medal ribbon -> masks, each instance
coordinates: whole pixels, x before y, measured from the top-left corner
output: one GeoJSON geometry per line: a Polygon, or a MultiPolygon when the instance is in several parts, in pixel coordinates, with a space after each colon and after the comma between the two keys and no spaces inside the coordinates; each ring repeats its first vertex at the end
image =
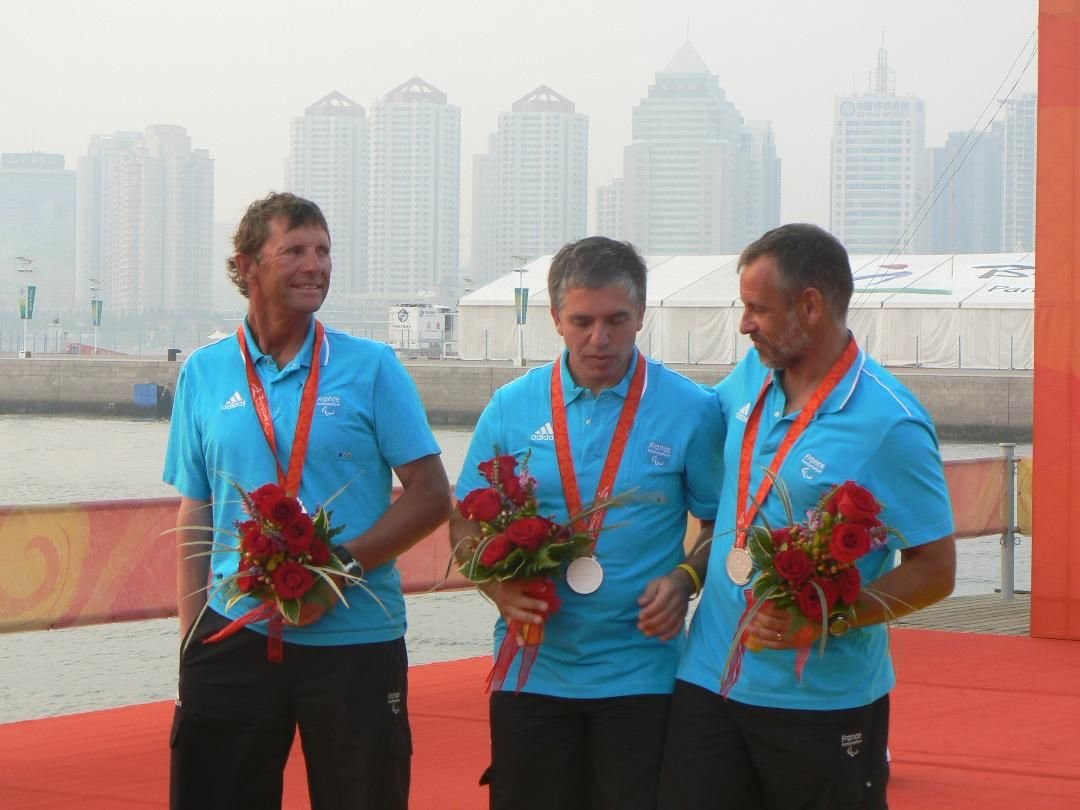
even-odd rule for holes
{"type": "Polygon", "coordinates": [[[825,400],[829,396],[852,366],[858,354],[858,348],[854,338],[849,336],[849,341],[843,352],[831,368],[787,431],[752,501],[747,502],[753,453],[759,430],[763,407],[773,376],[771,372],[767,376],[748,421],[741,448],[737,497],[737,508],[742,507],[737,516],[737,531],[735,547],[745,549],[747,530],[771,490],[774,481],[788,453],[814,417],[825,400]]]}
{"type": "Polygon", "coordinates": [[[301,479],[309,441],[312,421],[317,398],[318,383],[320,374],[320,353],[324,338],[324,329],[321,323],[315,320],[315,336],[310,370],[302,394],[300,409],[287,471],[283,470],[278,454],[273,421],[265,389],[257,373],[247,347],[244,329],[242,325],[237,329],[237,336],[245,363],[253,404],[262,430],[275,461],[279,483],[291,497],[298,497],[301,479]]]}
{"type": "MultiPolygon", "coordinates": [[[[561,375],[562,361],[553,364],[551,391],[552,419],[555,437],[556,455],[570,518],[584,510],[571,450],[561,375]]],[[[595,499],[600,500],[610,497],[642,395],[645,380],[646,362],[635,349],[637,362],[598,484],[595,499]]],[[[593,547],[606,514],[606,508],[590,514],[586,530],[594,535],[593,547]]]]}

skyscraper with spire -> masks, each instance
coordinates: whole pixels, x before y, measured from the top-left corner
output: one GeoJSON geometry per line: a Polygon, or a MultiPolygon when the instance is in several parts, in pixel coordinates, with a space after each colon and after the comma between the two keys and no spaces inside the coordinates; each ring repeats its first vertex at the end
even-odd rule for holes
{"type": "Polygon", "coordinates": [[[925,194],[925,105],[922,99],[911,95],[897,96],[895,92],[895,72],[889,66],[883,41],[875,68],[870,72],[868,92],[834,98],[830,193],[830,230],[853,253],[891,254],[917,251],[923,245],[915,230],[926,211],[920,210],[925,194]]]}
{"type": "Polygon", "coordinates": [[[738,252],[749,239],[778,224],[780,170],[770,125],[764,121],[749,127],[689,40],[684,44],[648,90],[647,97],[634,109],[632,117],[632,142],[624,151],[622,227],[626,238],[647,254],[714,254],[738,252]]]}
{"type": "Polygon", "coordinates": [[[471,270],[474,285],[484,284],[520,265],[520,258],[532,258],[557,251],[564,243],[585,237],[587,221],[588,118],[575,110],[575,103],[543,84],[513,103],[510,111],[499,114],[497,133],[489,144],[489,153],[474,162],[474,199],[485,203],[474,208],[471,270]]]}
{"type": "Polygon", "coordinates": [[[335,90],[307,107],[302,117],[295,117],[291,120],[289,157],[286,163],[285,189],[318,203],[330,226],[334,275],[329,304],[349,308],[353,295],[367,293],[367,238],[369,155],[368,122],[363,107],[335,90]]]}

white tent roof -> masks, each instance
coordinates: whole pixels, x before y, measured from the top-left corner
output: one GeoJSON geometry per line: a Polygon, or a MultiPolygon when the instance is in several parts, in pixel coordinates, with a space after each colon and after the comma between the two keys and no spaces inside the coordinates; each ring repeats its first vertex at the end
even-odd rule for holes
{"type": "MultiPolygon", "coordinates": [[[[851,304],[852,309],[899,308],[1034,308],[1034,261],[1033,253],[997,254],[916,255],[896,257],[850,255],[855,288],[851,304]]],[[[648,307],[739,307],[737,255],[707,256],[645,256],[648,273],[648,307]]],[[[520,275],[514,270],[460,299],[459,306],[512,306],[520,275]]],[[[525,285],[530,289],[529,306],[548,307],[547,274],[552,256],[543,256],[526,264],[525,285]]]]}

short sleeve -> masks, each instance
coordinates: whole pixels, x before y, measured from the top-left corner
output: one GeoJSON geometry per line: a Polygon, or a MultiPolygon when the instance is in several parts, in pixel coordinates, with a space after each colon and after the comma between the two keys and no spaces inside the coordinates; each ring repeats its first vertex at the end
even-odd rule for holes
{"type": "Polygon", "coordinates": [[[494,456],[496,448],[506,445],[501,434],[501,404],[502,400],[501,391],[497,391],[482,412],[472,436],[462,469],[457,479],[455,490],[455,496],[459,501],[472,490],[486,486],[486,481],[478,469],[478,465],[494,456]]]}
{"type": "Polygon", "coordinates": [[[701,520],[715,520],[723,473],[723,448],[726,435],[726,427],[718,396],[711,389],[699,410],[699,421],[691,436],[687,453],[685,473],[690,514],[701,520]]]}
{"type": "Polygon", "coordinates": [[[201,428],[198,420],[197,395],[197,385],[190,370],[190,364],[185,364],[178,377],[176,394],[174,401],[164,467],[163,480],[177,489],[181,496],[199,500],[209,500],[212,494],[211,483],[207,473],[201,428]]]}
{"type": "Polygon", "coordinates": [[[441,452],[430,426],[415,384],[402,364],[390,348],[386,347],[381,356],[372,391],[375,431],[380,454],[391,467],[399,467],[426,456],[441,452]]]}

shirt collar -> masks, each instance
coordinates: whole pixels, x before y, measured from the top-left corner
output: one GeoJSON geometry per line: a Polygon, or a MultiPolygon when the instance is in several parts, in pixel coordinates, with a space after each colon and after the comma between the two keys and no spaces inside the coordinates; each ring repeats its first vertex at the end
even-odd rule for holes
{"type": "MultiPolygon", "coordinates": [[[[837,412],[843,409],[853,394],[856,388],[867,358],[863,349],[859,347],[857,355],[851,367],[822,404],[814,418],[818,418],[821,414],[837,412]]],[[[781,384],[781,376],[783,371],[773,373],[770,385],[772,396],[785,397],[781,384]]],[[[788,414],[786,418],[794,419],[798,412],[788,414]]],[[[850,339],[855,340],[853,334],[850,339]]]]}
{"type": "MultiPolygon", "coordinates": [[[[569,350],[564,348],[560,361],[564,395],[564,403],[568,405],[581,395],[591,389],[578,385],[571,375],[568,364],[569,350]]],[[[624,399],[628,396],[632,376],[641,357],[640,352],[635,348],[631,362],[624,377],[614,386],[603,391],[608,391],[624,399]]]]}
{"type": "MultiPolygon", "coordinates": [[[[310,367],[315,333],[315,318],[312,317],[305,340],[294,359],[288,364],[286,368],[295,364],[301,367],[310,367]]],[[[260,360],[269,355],[260,349],[252,333],[246,315],[242,322],[249,355],[253,364],[257,366],[260,360]]],[[[328,359],[328,342],[324,337],[321,366],[325,367],[328,359]]]]}

